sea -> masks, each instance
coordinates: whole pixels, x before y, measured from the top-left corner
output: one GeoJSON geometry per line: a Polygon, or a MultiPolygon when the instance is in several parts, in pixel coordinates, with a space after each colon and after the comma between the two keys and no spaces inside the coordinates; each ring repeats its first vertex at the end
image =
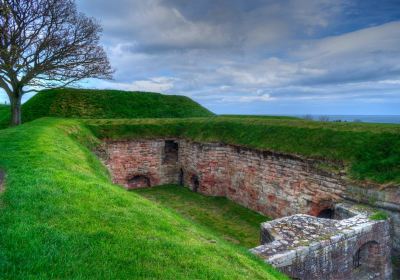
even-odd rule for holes
{"type": "Polygon", "coordinates": [[[315,120],[322,120],[348,122],[354,122],[377,123],[400,124],[400,115],[295,115],[295,117],[306,118],[311,118],[315,120]]]}

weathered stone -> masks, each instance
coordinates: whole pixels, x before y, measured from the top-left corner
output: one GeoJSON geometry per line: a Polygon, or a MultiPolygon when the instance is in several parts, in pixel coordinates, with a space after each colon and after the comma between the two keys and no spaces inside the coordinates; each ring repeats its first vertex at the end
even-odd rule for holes
{"type": "Polygon", "coordinates": [[[251,249],[252,252],[290,276],[296,279],[305,279],[309,280],[326,279],[344,280],[351,279],[357,280],[362,279],[391,279],[390,242],[390,227],[388,221],[371,221],[369,217],[370,213],[366,210],[360,211],[352,206],[340,203],[336,208],[338,213],[344,212],[351,213],[348,218],[343,220],[323,219],[301,214],[283,218],[262,224],[261,233],[261,246],[251,249]],[[306,233],[305,228],[315,230],[316,234],[306,233]],[[292,229],[288,233],[287,228],[292,229]]]}

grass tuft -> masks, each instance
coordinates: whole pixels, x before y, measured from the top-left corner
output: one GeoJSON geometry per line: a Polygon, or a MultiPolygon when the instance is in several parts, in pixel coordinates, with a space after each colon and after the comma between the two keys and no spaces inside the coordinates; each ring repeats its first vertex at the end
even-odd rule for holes
{"type": "Polygon", "coordinates": [[[368,219],[376,221],[382,220],[386,220],[390,217],[389,216],[386,212],[382,211],[377,211],[368,217],[370,218],[368,219]]]}

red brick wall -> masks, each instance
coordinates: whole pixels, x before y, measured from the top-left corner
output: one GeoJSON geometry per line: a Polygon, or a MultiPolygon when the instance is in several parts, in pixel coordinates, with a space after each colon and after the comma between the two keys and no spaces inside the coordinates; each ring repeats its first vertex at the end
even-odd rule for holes
{"type": "Polygon", "coordinates": [[[161,140],[149,140],[147,141],[107,141],[105,144],[106,155],[104,160],[112,175],[114,183],[122,185],[127,188],[146,187],[146,184],[130,184],[130,180],[137,176],[147,177],[151,186],[173,183],[176,183],[178,179],[178,167],[176,163],[163,161],[164,144],[165,142],[161,140]]]}
{"type": "Polygon", "coordinates": [[[280,217],[300,213],[306,213],[316,216],[321,210],[331,206],[333,202],[340,199],[339,195],[345,188],[338,178],[323,173],[314,168],[310,162],[292,156],[276,154],[227,145],[213,143],[203,144],[186,141],[181,141],[179,161],[184,171],[185,185],[191,185],[190,177],[194,175],[198,176],[200,183],[199,192],[209,195],[224,196],[248,208],[273,217],[280,217]]]}
{"type": "Polygon", "coordinates": [[[135,176],[147,176],[152,186],[179,182],[180,173],[182,169],[184,184],[194,189],[197,178],[198,183],[198,192],[208,195],[219,196],[224,196],[244,206],[272,217],[280,217],[300,213],[307,213],[316,216],[321,210],[331,206],[333,202],[339,200],[339,196],[345,188],[338,178],[314,168],[312,162],[292,156],[265,152],[228,145],[213,143],[199,143],[183,140],[177,140],[178,146],[178,155],[175,162],[163,161],[165,145],[165,140],[145,140],[141,141],[106,141],[105,145],[106,155],[106,163],[112,174],[115,183],[123,185],[128,188],[133,186],[127,182],[135,176]]]}

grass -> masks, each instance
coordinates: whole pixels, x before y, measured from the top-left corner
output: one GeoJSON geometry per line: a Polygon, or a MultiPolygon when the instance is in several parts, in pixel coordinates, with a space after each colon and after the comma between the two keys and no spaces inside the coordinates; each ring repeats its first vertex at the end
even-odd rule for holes
{"type": "Polygon", "coordinates": [[[179,137],[198,141],[219,142],[278,152],[293,154],[298,156],[328,161],[330,169],[335,170],[344,164],[352,179],[360,181],[371,181],[377,183],[400,184],[400,125],[388,125],[357,123],[325,123],[302,120],[284,119],[273,119],[230,117],[211,117],[209,118],[181,119],[168,119],[158,120],[154,119],[138,120],[89,120],[85,121],[90,129],[100,138],[122,139],[131,138],[179,137]]]}
{"type": "Polygon", "coordinates": [[[8,126],[10,122],[10,115],[11,117],[10,109],[11,109],[9,105],[1,104],[0,105],[0,128],[4,128],[8,126]]]}
{"type": "Polygon", "coordinates": [[[164,95],[157,93],[131,92],[112,90],[63,89],[58,90],[46,90],[41,92],[31,99],[24,105],[23,112],[23,118],[27,121],[47,116],[57,117],[80,118],[150,118],[158,118],[203,117],[212,116],[212,113],[189,98],[183,96],[169,95],[164,95]]]}
{"type": "Polygon", "coordinates": [[[288,279],[252,255],[244,248],[220,238],[216,232],[201,226],[196,222],[176,212],[156,204],[134,193],[130,193],[110,183],[109,175],[103,166],[88,148],[96,145],[99,141],[78,121],[47,118],[31,122],[18,127],[0,131],[0,167],[6,171],[6,189],[0,196],[0,279],[271,279],[288,279]]]}
{"type": "MultiPolygon", "coordinates": [[[[211,112],[189,98],[184,96],[170,95],[163,95],[158,93],[142,92],[131,92],[112,90],[104,90],[72,89],[54,89],[41,91],[25,103],[22,107],[22,118],[23,122],[31,121],[43,117],[78,118],[96,118],[100,119],[125,118],[170,118],[193,117],[206,117],[214,115],[211,112]]],[[[8,125],[10,116],[9,112],[2,113],[0,106],[0,123],[4,128],[8,125]]]]}
{"type": "MultiPolygon", "coordinates": [[[[169,96],[153,93],[128,92],[107,90],[102,91],[94,90],[62,89],[64,90],[47,90],[40,93],[23,105],[23,120],[28,121],[45,116],[76,118],[84,118],[93,132],[100,138],[119,138],[180,137],[200,141],[211,141],[291,154],[326,161],[319,166],[328,167],[328,171],[340,172],[344,164],[351,179],[368,184],[374,183],[399,185],[400,181],[400,125],[390,124],[348,123],[316,122],[291,117],[269,116],[245,116],[237,115],[215,116],[207,110],[188,98],[180,96],[169,96]]],[[[0,108],[0,126],[8,123],[9,114],[4,106],[0,108]]]]}
{"type": "Polygon", "coordinates": [[[139,194],[156,203],[164,208],[169,208],[188,219],[194,223],[204,227],[222,237],[226,240],[250,249],[259,245],[260,224],[271,219],[232,202],[225,198],[219,197],[209,197],[194,193],[185,187],[170,185],[172,186],[163,186],[136,190],[135,193],[139,194]]]}
{"type": "Polygon", "coordinates": [[[387,220],[389,217],[389,215],[385,212],[380,210],[375,212],[370,216],[369,215],[369,219],[375,221],[383,220],[387,220]]]}
{"type": "Polygon", "coordinates": [[[219,116],[224,117],[230,117],[246,119],[270,119],[277,120],[275,119],[286,120],[298,120],[301,118],[289,116],[270,115],[243,115],[227,114],[219,115],[219,116]]]}

